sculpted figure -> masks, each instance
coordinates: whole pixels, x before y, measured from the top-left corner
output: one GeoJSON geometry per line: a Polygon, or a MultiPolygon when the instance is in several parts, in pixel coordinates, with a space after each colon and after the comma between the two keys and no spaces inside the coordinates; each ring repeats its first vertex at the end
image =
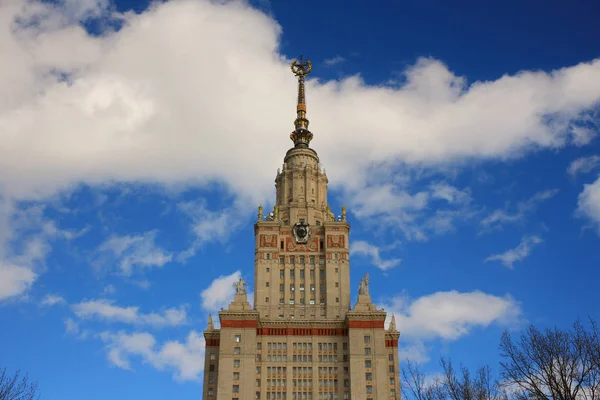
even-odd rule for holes
{"type": "Polygon", "coordinates": [[[240,277],[238,282],[237,282],[233,284],[236,289],[237,294],[246,294],[246,289],[247,283],[243,281],[242,277],[240,277]]]}

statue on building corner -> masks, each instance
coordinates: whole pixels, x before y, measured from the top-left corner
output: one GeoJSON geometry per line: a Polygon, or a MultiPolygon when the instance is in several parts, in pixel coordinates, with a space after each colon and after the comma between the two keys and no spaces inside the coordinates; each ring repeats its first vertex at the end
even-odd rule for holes
{"type": "Polygon", "coordinates": [[[239,295],[246,294],[246,289],[247,283],[240,277],[237,283],[236,281],[233,285],[236,289],[236,294],[239,295]]]}
{"type": "Polygon", "coordinates": [[[263,217],[263,206],[261,205],[259,205],[258,210],[258,221],[262,221],[263,217]]]}
{"type": "Polygon", "coordinates": [[[366,277],[361,278],[361,279],[358,290],[360,296],[361,295],[369,295],[369,275],[368,273],[364,276],[366,277]]]}

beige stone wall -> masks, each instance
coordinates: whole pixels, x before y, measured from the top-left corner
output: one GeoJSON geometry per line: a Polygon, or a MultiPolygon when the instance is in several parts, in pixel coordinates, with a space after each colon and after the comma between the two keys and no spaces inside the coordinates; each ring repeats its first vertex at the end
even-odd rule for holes
{"type": "Polygon", "coordinates": [[[229,321],[219,330],[205,331],[205,337],[219,335],[219,347],[207,348],[205,364],[204,400],[254,399],[257,393],[264,400],[268,394],[285,393],[288,400],[293,400],[293,393],[311,394],[313,400],[318,400],[321,393],[336,393],[339,400],[400,399],[399,365],[396,345],[399,332],[384,330],[385,311],[377,310],[368,295],[360,295],[354,309],[351,304],[349,241],[350,225],[344,220],[338,221],[327,205],[327,178],[316,153],[309,148],[288,150],[283,168],[276,176],[276,207],[270,220],[259,220],[255,225],[254,309],[247,303],[245,294],[238,294],[227,310],[220,312],[221,320],[229,321]],[[307,244],[298,244],[293,235],[292,227],[302,219],[309,223],[312,232],[307,244]],[[218,380],[211,387],[208,368],[214,362],[218,380]],[[297,351],[297,344],[311,346],[312,350],[297,351]],[[207,389],[217,387],[215,396],[207,396],[207,389]],[[239,393],[233,393],[234,384],[239,388],[239,393]],[[370,355],[365,355],[365,347],[370,348],[370,355]],[[365,344],[365,336],[369,337],[369,343],[365,344]],[[209,359],[216,352],[215,360],[209,359]],[[324,347],[331,350],[318,350],[324,347]]]}

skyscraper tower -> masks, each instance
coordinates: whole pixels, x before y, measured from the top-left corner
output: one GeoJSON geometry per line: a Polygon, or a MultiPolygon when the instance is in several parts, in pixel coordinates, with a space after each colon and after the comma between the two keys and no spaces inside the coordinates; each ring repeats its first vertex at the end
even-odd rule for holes
{"type": "Polygon", "coordinates": [[[305,77],[311,72],[312,63],[301,58],[290,65],[298,81],[297,117],[290,137],[294,145],[285,155],[282,168],[275,177],[276,199],[273,211],[265,215],[259,206],[255,234],[254,307],[248,302],[246,284],[241,278],[235,285],[236,293],[228,308],[219,312],[220,329],[215,329],[211,316],[205,332],[206,346],[203,400],[261,399],[270,400],[314,400],[337,399],[368,400],[400,400],[399,368],[397,347],[399,335],[393,315],[388,330],[384,326],[386,312],[377,308],[371,301],[368,274],[359,282],[357,303],[351,307],[349,257],[349,226],[344,206],[337,218],[327,204],[328,179],[315,150],[309,147],[313,135],[308,129],[305,89],[305,77]]]}

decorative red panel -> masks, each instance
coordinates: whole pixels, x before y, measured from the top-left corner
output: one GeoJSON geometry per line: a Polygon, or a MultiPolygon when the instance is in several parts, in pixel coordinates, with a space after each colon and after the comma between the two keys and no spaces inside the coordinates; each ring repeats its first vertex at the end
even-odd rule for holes
{"type": "Polygon", "coordinates": [[[349,328],[384,328],[384,320],[369,320],[365,321],[355,320],[350,320],[349,323],[349,328]]]}
{"type": "Polygon", "coordinates": [[[257,321],[255,320],[221,320],[221,327],[224,328],[256,328],[257,326],[257,321]]]}

